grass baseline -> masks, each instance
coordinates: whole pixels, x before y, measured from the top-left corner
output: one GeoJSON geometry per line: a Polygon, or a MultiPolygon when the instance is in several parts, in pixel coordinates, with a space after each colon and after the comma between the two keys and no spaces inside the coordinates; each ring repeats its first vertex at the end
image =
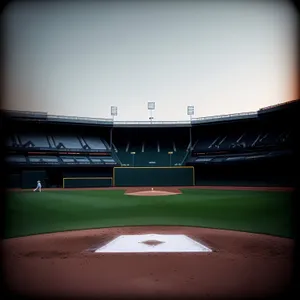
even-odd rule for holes
{"type": "Polygon", "coordinates": [[[200,190],[188,189],[182,189],[182,194],[170,197],[161,196],[149,197],[138,196],[132,197],[124,195],[124,190],[60,191],[49,191],[41,193],[25,192],[10,192],[7,200],[5,214],[5,238],[62,231],[129,226],[186,226],[223,229],[260,233],[292,238],[291,217],[291,201],[290,192],[280,192],[217,190],[200,190]]]}

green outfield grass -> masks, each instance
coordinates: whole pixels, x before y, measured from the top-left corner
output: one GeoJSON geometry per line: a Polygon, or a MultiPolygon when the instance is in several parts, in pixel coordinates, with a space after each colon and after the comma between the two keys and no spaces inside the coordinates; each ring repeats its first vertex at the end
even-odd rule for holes
{"type": "Polygon", "coordinates": [[[291,237],[291,192],[237,191],[184,189],[182,195],[149,197],[129,196],[124,195],[124,191],[118,190],[80,191],[45,191],[41,193],[25,192],[10,192],[6,201],[5,212],[5,238],[68,230],[133,225],[179,225],[209,227],[216,228],[237,230],[269,234],[286,237],[291,237]]]}

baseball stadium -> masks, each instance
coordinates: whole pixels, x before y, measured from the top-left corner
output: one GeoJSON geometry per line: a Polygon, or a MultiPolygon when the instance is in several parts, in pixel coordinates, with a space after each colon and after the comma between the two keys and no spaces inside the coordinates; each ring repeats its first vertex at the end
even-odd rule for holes
{"type": "Polygon", "coordinates": [[[100,295],[115,296],[156,296],[186,297],[235,295],[242,298],[245,294],[252,296],[272,295],[283,291],[289,284],[292,274],[291,256],[293,252],[292,209],[291,195],[293,185],[292,170],[292,154],[293,128],[299,99],[285,104],[263,108],[256,112],[194,119],[190,122],[120,122],[102,119],[75,118],[28,112],[6,112],[7,130],[7,162],[9,173],[7,177],[8,196],[4,246],[7,251],[7,279],[13,290],[26,295],[71,296],[95,297],[100,295]],[[41,192],[32,193],[39,179],[42,185],[41,192]],[[113,288],[117,281],[118,289],[113,288]]]}
{"type": "Polygon", "coordinates": [[[296,233],[295,182],[296,165],[295,144],[299,110],[297,33],[298,17],[295,6],[287,1],[124,1],[9,1],[2,14],[3,36],[2,84],[3,100],[0,107],[0,124],[5,152],[3,164],[5,191],[2,250],[3,254],[2,272],[6,289],[13,299],[211,299],[238,299],[287,298],[297,291],[295,273],[296,233]]]}

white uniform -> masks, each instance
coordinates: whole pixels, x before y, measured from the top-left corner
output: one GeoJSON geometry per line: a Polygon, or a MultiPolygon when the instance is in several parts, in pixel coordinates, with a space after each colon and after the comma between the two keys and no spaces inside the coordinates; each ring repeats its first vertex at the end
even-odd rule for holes
{"type": "Polygon", "coordinates": [[[37,186],[34,190],[35,193],[38,189],[39,192],[41,192],[41,188],[42,188],[40,181],[37,181],[37,186]]]}

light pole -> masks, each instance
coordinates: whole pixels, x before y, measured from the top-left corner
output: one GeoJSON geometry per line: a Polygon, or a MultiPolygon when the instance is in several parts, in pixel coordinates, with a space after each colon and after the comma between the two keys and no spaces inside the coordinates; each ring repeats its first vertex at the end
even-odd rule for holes
{"type": "Polygon", "coordinates": [[[148,109],[150,112],[150,116],[149,118],[150,120],[151,125],[153,120],[154,119],[152,115],[152,111],[156,110],[155,109],[155,102],[148,102],[148,109]]]}
{"type": "MultiPolygon", "coordinates": [[[[111,115],[113,119],[113,123],[114,121],[114,117],[117,116],[117,107],[115,106],[111,106],[111,115]]],[[[112,149],[113,137],[113,126],[110,130],[110,149],[112,149]]]]}
{"type": "Polygon", "coordinates": [[[187,115],[191,116],[190,117],[191,124],[190,125],[190,147],[192,147],[192,117],[194,114],[194,106],[187,106],[187,115]]]}
{"type": "Polygon", "coordinates": [[[172,165],[172,158],[173,152],[171,151],[169,152],[168,153],[170,157],[170,168],[172,165]]]}
{"type": "Polygon", "coordinates": [[[132,156],[132,164],[134,168],[134,157],[136,153],[137,152],[131,152],[132,156]]]}

